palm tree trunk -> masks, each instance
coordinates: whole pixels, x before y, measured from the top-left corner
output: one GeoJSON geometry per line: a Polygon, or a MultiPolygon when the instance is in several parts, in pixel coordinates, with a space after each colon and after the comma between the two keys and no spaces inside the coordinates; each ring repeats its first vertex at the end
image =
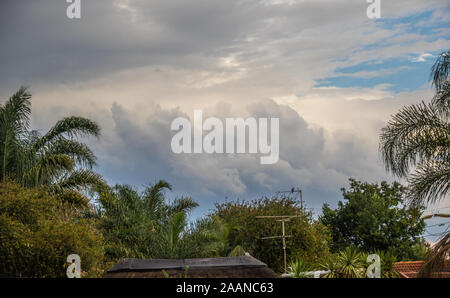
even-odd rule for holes
{"type": "Polygon", "coordinates": [[[6,129],[5,132],[4,146],[3,150],[2,165],[2,182],[6,182],[6,170],[7,152],[7,145],[8,133],[8,129],[6,129]]]}

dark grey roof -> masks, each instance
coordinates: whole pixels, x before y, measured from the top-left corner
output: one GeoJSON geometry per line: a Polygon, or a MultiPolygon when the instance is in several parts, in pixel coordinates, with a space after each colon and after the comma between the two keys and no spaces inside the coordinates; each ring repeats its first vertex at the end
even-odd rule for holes
{"type": "Polygon", "coordinates": [[[113,268],[109,269],[108,272],[139,271],[146,271],[176,269],[184,270],[188,266],[189,270],[196,269],[213,269],[236,268],[256,268],[267,267],[267,265],[253,257],[248,255],[247,256],[212,258],[186,259],[125,259],[116,264],[113,268]]]}

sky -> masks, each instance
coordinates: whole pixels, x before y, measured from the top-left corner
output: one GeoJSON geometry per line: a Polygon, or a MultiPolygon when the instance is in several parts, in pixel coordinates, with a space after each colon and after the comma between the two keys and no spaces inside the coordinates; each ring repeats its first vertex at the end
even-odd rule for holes
{"type": "MultiPolygon", "coordinates": [[[[201,204],[191,215],[195,218],[208,213],[216,202],[239,199],[249,200],[297,187],[301,188],[306,205],[318,216],[324,202],[334,207],[342,198],[340,188],[347,187],[349,177],[371,182],[392,181],[396,178],[385,171],[378,151],[380,130],[394,113],[406,105],[430,100],[434,93],[429,82],[430,68],[439,53],[450,48],[450,6],[446,0],[381,0],[381,19],[368,19],[366,11],[369,4],[364,0],[115,0],[81,1],[81,19],[69,19],[66,14],[68,3],[63,0],[3,0],[0,5],[0,100],[4,101],[22,85],[28,86],[33,95],[32,127],[44,132],[60,118],[71,115],[85,116],[99,123],[103,129],[100,139],[86,139],[98,158],[97,170],[111,184],[129,184],[139,188],[164,178],[174,186],[168,197],[191,196],[201,204]],[[171,122],[178,117],[192,118],[195,110],[202,110],[205,117],[276,117],[280,118],[280,160],[274,165],[261,165],[256,154],[173,154],[170,145],[174,132],[170,130],[171,122]]],[[[448,200],[441,203],[441,208],[450,205],[448,200]]]]}

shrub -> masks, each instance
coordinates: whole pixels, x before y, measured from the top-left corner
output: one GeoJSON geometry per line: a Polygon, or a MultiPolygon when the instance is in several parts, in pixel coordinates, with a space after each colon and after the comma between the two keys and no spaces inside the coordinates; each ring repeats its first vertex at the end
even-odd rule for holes
{"type": "Polygon", "coordinates": [[[286,225],[286,235],[290,235],[290,238],[286,238],[287,250],[287,255],[289,259],[301,259],[307,264],[311,264],[321,259],[329,254],[328,245],[331,240],[328,230],[325,226],[318,222],[313,220],[310,212],[306,212],[299,207],[297,200],[288,197],[280,198],[275,197],[271,199],[267,198],[263,198],[249,202],[230,202],[217,205],[211,216],[220,218],[225,223],[236,228],[231,230],[228,235],[229,246],[234,247],[238,245],[242,246],[244,250],[265,263],[276,272],[284,272],[283,253],[281,239],[272,239],[266,240],[261,238],[269,236],[281,235],[281,223],[272,219],[265,219],[257,218],[257,216],[278,215],[298,215],[298,217],[292,218],[286,225]]]}
{"type": "Polygon", "coordinates": [[[66,257],[71,254],[78,254],[81,259],[81,267],[84,275],[90,275],[94,272],[101,272],[98,267],[103,255],[102,242],[102,237],[96,230],[91,220],[64,216],[64,210],[59,200],[42,190],[24,188],[15,184],[5,183],[0,185],[0,275],[7,277],[65,277],[67,268],[66,257]]]}

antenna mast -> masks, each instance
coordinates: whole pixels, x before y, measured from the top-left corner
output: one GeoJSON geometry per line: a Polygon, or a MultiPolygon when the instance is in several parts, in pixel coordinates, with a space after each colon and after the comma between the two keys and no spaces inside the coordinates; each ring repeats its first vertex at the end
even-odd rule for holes
{"type": "MultiPolygon", "coordinates": [[[[272,219],[282,223],[282,235],[278,236],[274,236],[262,237],[261,239],[265,240],[270,239],[282,239],[283,254],[284,266],[284,272],[287,273],[287,255],[286,248],[287,250],[286,242],[286,238],[289,238],[293,236],[289,235],[286,235],[285,230],[285,223],[289,221],[293,218],[299,217],[300,215],[298,214],[296,215],[289,215],[275,216],[277,215],[269,216],[256,216],[256,218],[263,219],[272,219]]],[[[290,193],[298,193],[299,195],[300,203],[300,207],[303,212],[303,205],[302,190],[298,188],[293,188],[289,191],[280,191],[276,192],[277,194],[290,193]]]]}

